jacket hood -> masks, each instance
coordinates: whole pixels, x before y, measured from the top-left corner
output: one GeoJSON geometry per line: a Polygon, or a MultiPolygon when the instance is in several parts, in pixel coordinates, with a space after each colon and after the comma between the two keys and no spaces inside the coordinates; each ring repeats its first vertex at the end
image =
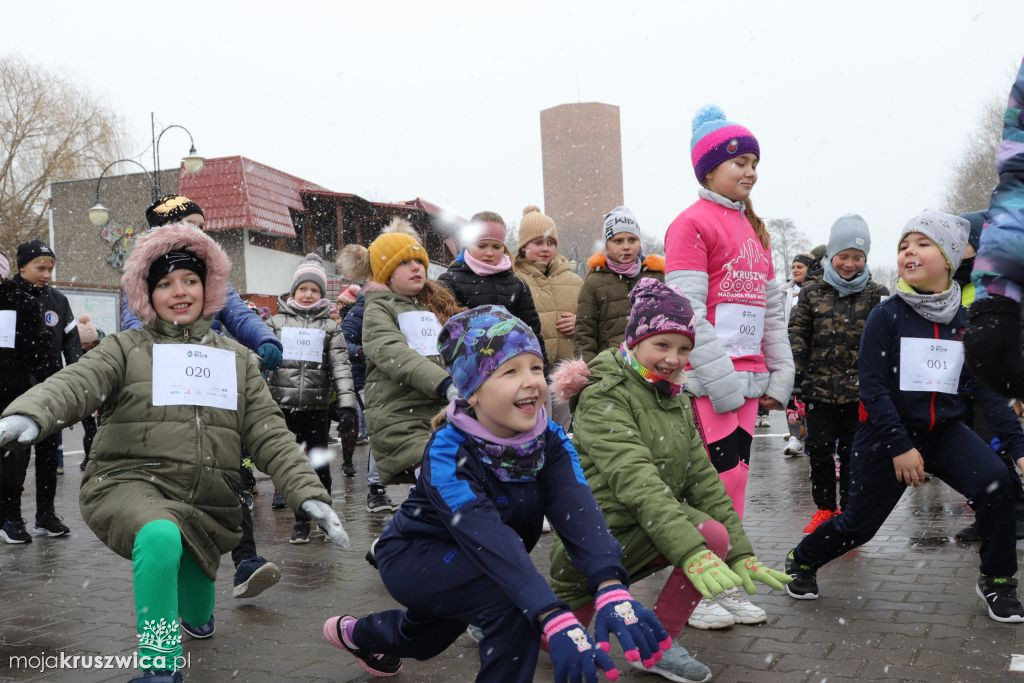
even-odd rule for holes
{"type": "Polygon", "coordinates": [[[308,316],[314,319],[325,317],[329,317],[331,306],[326,305],[321,308],[309,311],[298,309],[294,309],[286,303],[292,297],[288,294],[281,294],[278,299],[278,313],[282,313],[290,315],[301,316],[308,316]]]}
{"type": "Polygon", "coordinates": [[[585,361],[580,358],[574,358],[558,363],[551,375],[551,389],[554,400],[561,403],[568,403],[570,399],[578,395],[590,382],[591,373],[585,361]]]}
{"type": "Polygon", "coordinates": [[[204,306],[201,315],[211,317],[221,310],[226,302],[231,265],[230,260],[222,248],[211,238],[191,223],[177,222],[149,230],[140,235],[126,263],[121,282],[128,307],[145,325],[157,320],[157,315],[151,304],[146,279],[152,264],[157,258],[174,249],[186,249],[196,254],[205,263],[207,271],[204,287],[204,306]]]}
{"type": "MultiPolygon", "coordinates": [[[[665,261],[664,257],[656,254],[652,254],[645,257],[643,261],[643,266],[647,271],[661,272],[665,272],[665,261]]],[[[590,271],[607,269],[607,256],[605,252],[596,252],[587,260],[587,266],[590,271]]]]}

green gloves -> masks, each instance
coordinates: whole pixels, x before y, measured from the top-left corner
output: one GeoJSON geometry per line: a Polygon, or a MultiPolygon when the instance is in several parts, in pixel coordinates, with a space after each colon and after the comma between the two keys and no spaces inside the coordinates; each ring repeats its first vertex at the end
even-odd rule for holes
{"type": "Polygon", "coordinates": [[[723,560],[710,550],[704,549],[692,555],[683,563],[686,577],[706,599],[711,599],[713,595],[724,592],[726,590],[740,586],[742,582],[741,578],[729,568],[723,560]]]}
{"type": "Polygon", "coordinates": [[[781,572],[762,565],[755,556],[751,556],[734,562],[731,569],[739,578],[742,585],[748,594],[754,595],[756,591],[753,581],[758,581],[767,585],[771,588],[777,590],[782,590],[786,584],[792,581],[793,577],[781,572]]]}

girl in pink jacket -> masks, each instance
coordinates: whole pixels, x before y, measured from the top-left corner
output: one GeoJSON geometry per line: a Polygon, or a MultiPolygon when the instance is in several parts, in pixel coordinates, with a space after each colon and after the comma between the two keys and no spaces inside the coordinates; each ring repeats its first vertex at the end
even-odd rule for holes
{"type": "MultiPolygon", "coordinates": [[[[707,105],[694,117],[690,156],[700,185],[698,200],[671,222],[665,237],[666,281],[678,287],[693,304],[698,329],[688,368],[687,391],[697,397],[692,403],[711,458],[740,517],[743,513],[751,444],[759,405],[767,409],[782,410],[793,388],[794,367],[783,315],[783,302],[772,263],[770,240],[765,224],[754,212],[749,197],[756,180],[760,153],[758,141],[748,129],[727,119],[720,108],[707,105]]],[[[698,608],[689,624],[699,628],[720,628],[736,623],[758,623],[766,619],[764,611],[736,595],[698,608]]]]}

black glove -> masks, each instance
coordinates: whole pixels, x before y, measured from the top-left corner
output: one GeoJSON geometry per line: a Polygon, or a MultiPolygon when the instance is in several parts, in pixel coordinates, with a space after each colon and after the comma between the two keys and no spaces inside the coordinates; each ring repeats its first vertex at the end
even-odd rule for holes
{"type": "Polygon", "coordinates": [[[969,309],[969,327],[964,338],[966,360],[973,375],[999,394],[1012,398],[1024,397],[1024,358],[1022,358],[1020,305],[1007,297],[995,295],[976,301],[969,309]]]}

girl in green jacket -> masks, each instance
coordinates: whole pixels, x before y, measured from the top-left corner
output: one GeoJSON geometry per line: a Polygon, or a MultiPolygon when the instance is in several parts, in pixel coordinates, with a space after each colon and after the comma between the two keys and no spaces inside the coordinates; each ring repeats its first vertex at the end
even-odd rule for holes
{"type": "Polygon", "coordinates": [[[79,493],[83,520],[104,544],[133,563],[133,585],[137,617],[139,666],[145,671],[131,683],[174,683],[182,681],[181,629],[195,639],[213,636],[215,580],[221,555],[238,545],[242,515],[239,473],[243,445],[261,471],[268,472],[294,511],[303,511],[324,528],[330,540],[345,549],[350,543],[325,491],[293,437],[259,372],[258,358],[241,345],[211,330],[211,321],[225,303],[231,264],[223,250],[198,228],[181,222],[141,235],[126,264],[122,283],[128,306],[146,326],[106,337],[95,349],[13,401],[0,420],[0,446],[16,439],[25,444],[38,441],[100,409],[102,417],[79,493]]]}
{"type": "MultiPolygon", "coordinates": [[[[630,291],[631,308],[622,346],[599,353],[585,369],[579,360],[560,366],[553,377],[556,395],[563,400],[580,393],[574,416],[574,443],[588,481],[613,534],[623,547],[623,564],[634,582],[667,567],[672,570],[653,610],[673,638],[677,638],[699,600],[742,586],[753,595],[755,580],[780,590],[790,578],[758,562],[733,506],[707,454],[694,420],[689,398],[682,391],[687,360],[694,341],[693,312],[688,300],[672,287],[645,277],[630,291]]],[[[563,545],[557,542],[552,552],[551,583],[557,595],[568,603],[581,623],[588,623],[593,613],[593,597],[587,589],[585,580],[572,565],[563,545]]],[[[673,680],[710,681],[711,672],[676,643],[651,670],[673,680]]]]}

